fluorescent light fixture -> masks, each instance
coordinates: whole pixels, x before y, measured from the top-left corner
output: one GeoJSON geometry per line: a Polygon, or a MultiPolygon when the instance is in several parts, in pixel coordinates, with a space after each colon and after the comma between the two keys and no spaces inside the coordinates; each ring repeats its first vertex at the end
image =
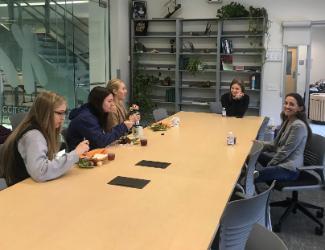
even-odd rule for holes
{"type": "MultiPolygon", "coordinates": [[[[89,0],[78,0],[74,1],[73,0],[69,1],[58,1],[57,3],[62,5],[69,4],[80,4],[89,3],[89,0]]],[[[42,2],[33,2],[28,4],[31,6],[43,6],[46,4],[42,2]]],[[[20,6],[27,7],[28,5],[24,3],[20,3],[20,6]]],[[[0,7],[7,7],[7,4],[0,4],[0,7]]],[[[55,3],[51,2],[50,1],[50,5],[55,5],[55,3]]],[[[14,4],[14,6],[19,6],[16,4],[14,4]]]]}

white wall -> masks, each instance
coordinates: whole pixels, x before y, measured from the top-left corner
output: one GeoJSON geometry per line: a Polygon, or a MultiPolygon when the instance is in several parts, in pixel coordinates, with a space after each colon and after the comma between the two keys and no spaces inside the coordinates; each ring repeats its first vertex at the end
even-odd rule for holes
{"type": "Polygon", "coordinates": [[[108,9],[103,8],[99,7],[97,3],[90,2],[89,5],[89,65],[90,83],[97,82],[105,82],[107,79],[106,65],[108,64],[108,60],[109,56],[106,50],[106,44],[108,41],[108,33],[107,24],[105,24],[105,20],[107,20],[106,16],[108,15],[108,9]]]}
{"type": "Polygon", "coordinates": [[[306,86],[306,77],[307,69],[306,65],[307,53],[307,46],[298,46],[298,56],[297,75],[297,91],[300,95],[304,96],[304,94],[306,86]]]}
{"type": "MultiPolygon", "coordinates": [[[[282,48],[282,29],[281,25],[282,21],[295,20],[324,20],[325,0],[315,0],[311,1],[303,0],[254,0],[237,0],[245,6],[252,5],[255,7],[263,7],[267,9],[271,23],[269,31],[270,36],[268,48],[273,49],[282,48]]],[[[282,97],[280,95],[283,84],[283,62],[266,62],[264,66],[262,100],[262,115],[266,115],[272,117],[278,124],[280,121],[279,114],[281,110],[282,97]]],[[[216,4],[210,4],[205,0],[181,0],[182,8],[176,17],[191,18],[200,18],[215,17],[217,10],[222,5],[216,4]]],[[[148,18],[158,17],[162,17],[165,12],[162,7],[166,0],[147,0],[148,18]]],[[[123,56],[112,56],[112,65],[116,64],[115,60],[119,60],[118,65],[123,71],[129,68],[121,65],[128,65],[128,60],[123,56]]],[[[129,39],[128,35],[129,30],[123,26],[120,28],[118,23],[120,43],[124,39],[129,39]]],[[[122,47],[119,43],[116,47],[112,45],[112,51],[118,55],[124,54],[126,47],[122,47]]],[[[228,4],[232,0],[224,0],[222,4],[228,4]]],[[[112,13],[116,12],[113,5],[112,5],[112,13]]],[[[124,12],[124,18],[126,19],[127,12],[124,12]]],[[[127,2],[127,0],[119,0],[122,2],[127,2]]],[[[125,21],[120,24],[125,24],[125,21]]]]}
{"type": "Polygon", "coordinates": [[[311,54],[311,59],[312,57],[311,66],[311,74],[310,83],[313,83],[321,79],[325,79],[325,26],[315,26],[313,27],[312,28],[312,33],[311,54]]]}
{"type": "Polygon", "coordinates": [[[110,25],[111,31],[111,79],[116,78],[117,76],[118,69],[120,73],[120,78],[125,82],[128,89],[130,85],[129,62],[129,0],[111,0],[111,21],[110,25]]]}

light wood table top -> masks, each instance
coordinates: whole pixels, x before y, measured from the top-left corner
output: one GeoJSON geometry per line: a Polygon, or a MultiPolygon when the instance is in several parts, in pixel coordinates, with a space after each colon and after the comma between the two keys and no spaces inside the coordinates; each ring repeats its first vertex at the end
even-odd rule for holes
{"type": "Polygon", "coordinates": [[[0,192],[0,250],[22,249],[45,250],[87,250],[171,249],[180,250],[194,250],[207,249],[216,231],[219,220],[235,184],[243,164],[263,119],[263,117],[225,118],[215,114],[182,112],[175,115],[181,118],[180,127],[174,127],[164,132],[155,132],[145,129],[145,134],[148,139],[148,147],[138,145],[128,146],[114,146],[111,150],[116,153],[116,159],[103,166],[92,169],[75,168],[59,179],[43,183],[36,183],[29,179],[0,192]],[[122,176],[149,179],[150,183],[142,189],[106,185],[115,176],[122,176]],[[140,160],[163,161],[173,163],[165,169],[134,166],[140,160]],[[233,146],[226,146],[226,135],[231,130],[237,137],[237,144],[233,146]]]}

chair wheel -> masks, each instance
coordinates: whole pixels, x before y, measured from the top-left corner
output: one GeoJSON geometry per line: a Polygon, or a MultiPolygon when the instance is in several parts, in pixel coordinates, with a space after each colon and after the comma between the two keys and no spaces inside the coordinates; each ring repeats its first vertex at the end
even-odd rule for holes
{"type": "Polygon", "coordinates": [[[323,218],[324,216],[324,211],[322,210],[320,210],[316,212],[316,216],[319,218],[323,218]]]}
{"type": "Polygon", "coordinates": [[[275,224],[272,228],[273,232],[281,232],[281,225],[279,224],[275,224]]]}
{"type": "Polygon", "coordinates": [[[321,236],[323,235],[323,228],[319,227],[316,227],[315,230],[315,234],[321,236]]]}

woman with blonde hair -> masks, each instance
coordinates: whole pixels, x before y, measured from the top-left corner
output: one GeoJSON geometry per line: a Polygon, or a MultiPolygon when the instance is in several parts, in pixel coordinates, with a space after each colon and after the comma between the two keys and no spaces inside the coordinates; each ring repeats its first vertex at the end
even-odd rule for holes
{"type": "MultiPolygon", "coordinates": [[[[106,130],[111,131],[113,127],[117,125],[122,123],[128,119],[129,114],[129,110],[126,108],[124,103],[127,96],[127,89],[125,83],[120,79],[113,79],[107,82],[107,89],[111,91],[113,93],[114,99],[114,106],[115,106],[109,114],[108,117],[106,130]]],[[[134,104],[130,107],[134,110],[139,110],[139,107],[134,104]]]]}
{"type": "Polygon", "coordinates": [[[42,92],[36,98],[29,112],[21,123],[8,138],[3,146],[0,161],[0,177],[4,177],[9,187],[29,177],[38,182],[42,182],[60,177],[70,169],[79,159],[79,155],[89,150],[88,140],[81,142],[72,152],[60,156],[56,156],[60,147],[60,131],[63,124],[66,112],[67,106],[65,99],[61,96],[53,92],[42,92]]]}

